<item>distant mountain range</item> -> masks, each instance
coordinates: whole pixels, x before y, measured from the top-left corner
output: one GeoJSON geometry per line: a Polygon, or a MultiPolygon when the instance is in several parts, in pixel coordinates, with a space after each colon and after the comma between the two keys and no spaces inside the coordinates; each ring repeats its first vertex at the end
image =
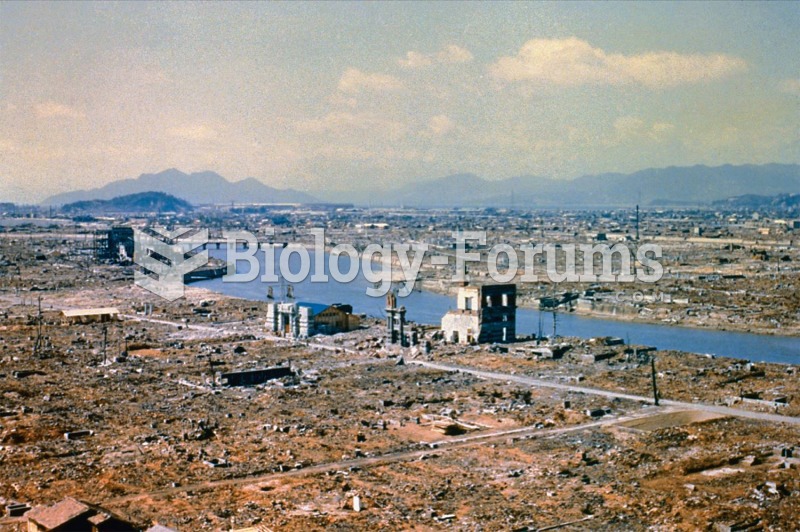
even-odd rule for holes
{"type": "Polygon", "coordinates": [[[101,199],[108,200],[116,197],[145,192],[163,192],[183,199],[195,205],[238,202],[261,203],[313,203],[318,201],[306,193],[290,189],[278,189],[270,187],[253,178],[249,178],[236,182],[230,182],[218,174],[210,171],[187,174],[175,169],[171,169],[155,174],[143,174],[137,178],[115,181],[97,189],[74,191],[51,196],[41,203],[45,205],[63,205],[80,201],[101,199]]]}
{"type": "MultiPolygon", "coordinates": [[[[614,173],[584,176],[573,180],[556,180],[543,177],[523,176],[494,181],[486,180],[472,174],[459,174],[405,186],[379,196],[373,193],[368,196],[372,204],[384,203],[393,205],[454,207],[459,206],[537,207],[572,206],[576,207],[642,205],[704,205],[733,196],[752,194],[766,195],[789,194],[800,191],[800,165],[768,164],[766,165],[669,167],[662,169],[648,169],[629,174],[614,173]]],[[[353,203],[365,203],[364,198],[352,198],[353,203]]]]}
{"type": "Polygon", "coordinates": [[[796,194],[781,194],[773,196],[766,196],[750,194],[733,197],[713,202],[714,206],[730,208],[746,208],[750,209],[765,208],[770,208],[785,211],[795,211],[800,210],[800,193],[796,194]]]}
{"type": "Polygon", "coordinates": [[[119,212],[123,213],[146,212],[185,212],[193,210],[192,205],[183,200],[162,192],[145,192],[117,197],[109,200],[89,200],[70,203],[62,206],[63,211],[74,213],[80,212],[87,213],[102,213],[119,212]]]}
{"type": "MultiPolygon", "coordinates": [[[[792,194],[800,192],[800,164],[766,164],[762,165],[669,167],[661,169],[648,169],[629,174],[613,173],[583,176],[572,180],[559,180],[534,176],[522,176],[501,180],[487,180],[472,174],[460,174],[415,182],[390,190],[356,187],[350,191],[321,191],[314,194],[323,201],[354,203],[358,205],[433,207],[596,207],[641,205],[653,206],[707,205],[736,196],[792,194]]],[[[231,183],[214,172],[185,173],[172,169],[156,174],[144,174],[138,178],[113,182],[101,188],[55,195],[44,201],[44,205],[58,205],[92,199],[109,199],[123,195],[148,191],[161,191],[184,199],[195,205],[237,202],[266,203],[315,203],[321,201],[306,193],[290,189],[274,189],[253,178],[231,183]]]]}

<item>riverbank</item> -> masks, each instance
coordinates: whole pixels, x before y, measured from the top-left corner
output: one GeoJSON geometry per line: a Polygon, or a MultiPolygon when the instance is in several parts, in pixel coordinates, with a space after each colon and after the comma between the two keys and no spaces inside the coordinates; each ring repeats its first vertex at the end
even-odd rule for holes
{"type": "MultiPolygon", "coordinates": [[[[754,325],[750,323],[738,323],[724,322],[718,318],[698,316],[685,316],[683,320],[678,322],[671,319],[656,318],[642,312],[632,312],[630,306],[626,307],[620,305],[617,312],[609,312],[598,310],[557,310],[558,314],[576,315],[587,318],[617,321],[623,323],[637,323],[682,328],[732,332],[770,336],[787,336],[800,338],[800,322],[791,327],[770,327],[754,325]]],[[[430,281],[420,281],[421,289],[428,292],[455,298],[455,291],[442,288],[441,282],[429,280],[430,281]]],[[[533,310],[538,310],[538,304],[518,301],[518,307],[533,310]]]]}
{"type": "MultiPolygon", "coordinates": [[[[619,303],[604,303],[595,307],[578,306],[569,311],[559,310],[559,314],[579,316],[599,320],[651,325],[697,330],[730,332],[781,337],[800,337],[800,321],[783,319],[783,323],[757,314],[755,309],[733,306],[729,308],[713,305],[700,301],[692,305],[686,304],[656,302],[648,305],[626,300],[619,303]]],[[[424,261],[414,284],[414,290],[450,297],[454,306],[458,286],[438,277],[443,273],[424,261]]],[[[538,303],[531,301],[531,293],[525,294],[525,286],[518,284],[518,308],[538,311],[538,303]]],[[[392,281],[395,286],[405,281],[399,260],[392,256],[392,281]]],[[[308,251],[313,264],[315,258],[313,245],[308,243],[296,243],[308,251]]],[[[373,254],[371,262],[376,266],[384,264],[373,254]]],[[[325,248],[326,256],[330,256],[333,247],[328,244],[325,248]]],[[[339,260],[349,260],[344,254],[339,260]]],[[[374,308],[382,308],[381,301],[374,308]]],[[[350,268],[348,263],[343,270],[350,268]]]]}

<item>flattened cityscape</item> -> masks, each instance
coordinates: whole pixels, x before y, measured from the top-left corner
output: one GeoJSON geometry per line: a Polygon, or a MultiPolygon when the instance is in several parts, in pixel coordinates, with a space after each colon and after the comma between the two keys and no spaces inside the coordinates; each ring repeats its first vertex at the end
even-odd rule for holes
{"type": "Polygon", "coordinates": [[[0,0],[0,532],[616,531],[623,532],[797,532],[800,526],[800,2],[716,1],[539,2],[237,1],[0,0]]]}
{"type": "MultiPolygon", "coordinates": [[[[341,528],[536,530],[555,529],[783,529],[798,519],[799,386],[797,377],[798,283],[797,210],[716,209],[578,210],[358,208],[347,204],[207,206],[181,212],[121,212],[88,210],[66,216],[38,208],[6,207],[0,241],[2,321],[2,493],[8,514],[0,522],[4,530],[58,530],[81,526],[97,530],[280,530],[341,528]],[[171,302],[135,284],[134,227],[211,228],[205,250],[225,250],[224,230],[249,230],[257,237],[256,249],[284,250],[287,243],[314,245],[308,227],[325,228],[328,247],[344,241],[361,251],[371,242],[426,243],[449,261],[423,259],[412,293],[437,293],[453,302],[437,323],[413,322],[414,304],[395,295],[406,279],[395,276],[389,296],[376,300],[377,312],[358,313],[349,301],[326,301],[325,284],[309,289],[286,282],[259,284],[246,299],[200,287],[229,272],[219,257],[189,275],[183,296],[171,302]],[[661,244],[664,276],[658,283],[549,282],[497,284],[486,271],[491,247],[502,242],[515,248],[538,240],[556,244],[612,242],[634,249],[645,242],[661,244]],[[643,323],[679,338],[688,331],[722,331],[715,353],[683,352],[612,336],[579,337],[562,334],[558,327],[578,314],[603,326],[643,323]],[[472,245],[466,280],[452,280],[456,256],[449,236],[458,230],[484,232],[486,243],[472,245]],[[740,334],[762,340],[761,350],[743,358],[727,354],[740,334]]],[[[534,268],[545,271],[543,255],[534,268]]]]}

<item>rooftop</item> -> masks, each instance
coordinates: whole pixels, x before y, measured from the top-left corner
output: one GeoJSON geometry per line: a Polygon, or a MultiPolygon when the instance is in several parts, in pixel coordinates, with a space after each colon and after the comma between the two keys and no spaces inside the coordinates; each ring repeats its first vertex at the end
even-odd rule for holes
{"type": "Polygon", "coordinates": [[[63,310],[62,313],[65,317],[73,317],[92,316],[114,314],[119,314],[119,309],[111,307],[105,308],[76,309],[63,310]]]}
{"type": "Polygon", "coordinates": [[[27,518],[48,529],[53,529],[61,526],[91,510],[89,506],[71,497],[68,497],[52,506],[36,508],[26,514],[27,518]]]}

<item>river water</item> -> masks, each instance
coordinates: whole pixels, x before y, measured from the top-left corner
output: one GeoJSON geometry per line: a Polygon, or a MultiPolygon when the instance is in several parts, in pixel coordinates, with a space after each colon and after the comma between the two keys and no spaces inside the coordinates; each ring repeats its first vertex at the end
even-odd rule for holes
{"type": "MultiPolygon", "coordinates": [[[[601,336],[621,337],[628,343],[654,346],[660,349],[667,349],[760,361],[793,364],[800,364],[800,337],[772,336],[610,320],[558,312],[556,316],[557,335],[587,338],[601,336]]],[[[365,290],[372,285],[360,273],[351,283],[339,283],[331,279],[324,283],[312,283],[309,278],[292,285],[295,301],[327,304],[340,303],[352,305],[355,313],[361,313],[376,317],[384,317],[385,298],[370,297],[365,290]]],[[[398,304],[407,307],[407,320],[425,324],[439,324],[443,315],[455,306],[455,298],[429,292],[415,291],[407,296],[398,298],[398,304]]],[[[275,299],[280,300],[287,289],[288,283],[264,283],[257,278],[251,282],[239,283],[215,279],[197,282],[192,285],[232,296],[253,300],[266,300],[268,287],[272,286],[275,299]]],[[[539,329],[539,311],[531,309],[517,309],[517,334],[536,334],[539,329]]],[[[545,312],[542,318],[542,328],[545,335],[553,334],[553,315],[545,312]]],[[[294,252],[288,262],[291,272],[300,271],[300,257],[294,252]]],[[[345,272],[349,270],[348,256],[339,256],[339,271],[345,272]]],[[[237,262],[237,273],[248,272],[249,266],[245,261],[237,262]]],[[[225,250],[209,250],[209,256],[225,259],[225,250]]],[[[278,273],[281,250],[276,248],[274,271],[278,273]]],[[[259,252],[260,271],[264,272],[265,253],[259,252]]],[[[314,254],[310,252],[311,271],[314,272],[314,254]]],[[[323,271],[330,273],[327,255],[323,271]]]]}

